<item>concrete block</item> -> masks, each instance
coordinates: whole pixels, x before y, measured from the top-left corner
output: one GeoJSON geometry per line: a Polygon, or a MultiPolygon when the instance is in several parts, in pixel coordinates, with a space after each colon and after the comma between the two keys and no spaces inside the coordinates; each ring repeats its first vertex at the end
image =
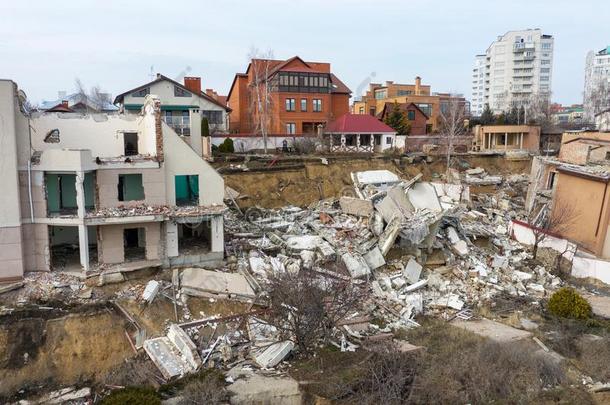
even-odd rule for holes
{"type": "Polygon", "coordinates": [[[363,256],[370,269],[374,270],[386,264],[385,260],[379,248],[376,246],[368,252],[363,256]]]}
{"type": "Polygon", "coordinates": [[[367,263],[362,256],[356,253],[352,253],[346,252],[341,257],[343,262],[347,268],[350,274],[354,278],[358,278],[363,277],[369,275],[371,271],[367,263]]]}
{"type": "Polygon", "coordinates": [[[373,211],[373,203],[369,200],[365,200],[353,197],[341,197],[339,201],[342,211],[347,214],[365,217],[368,217],[373,211]]]}
{"type": "Polygon", "coordinates": [[[412,258],[411,258],[406,265],[403,270],[403,274],[404,276],[410,284],[414,284],[419,280],[423,267],[412,258]]]}
{"type": "Polygon", "coordinates": [[[158,281],[154,280],[150,280],[147,284],[143,292],[142,297],[143,300],[149,303],[151,303],[154,299],[159,291],[160,287],[160,283],[158,281]]]}
{"type": "Polygon", "coordinates": [[[166,337],[169,339],[182,355],[182,359],[188,363],[194,370],[198,369],[202,364],[202,360],[197,351],[197,348],[185,331],[176,324],[171,324],[166,337]]]}
{"type": "Polygon", "coordinates": [[[254,354],[254,358],[257,363],[263,368],[271,368],[275,366],[280,362],[292,351],[294,347],[294,343],[290,341],[285,341],[281,342],[277,342],[269,346],[263,350],[259,350],[254,354]]]}

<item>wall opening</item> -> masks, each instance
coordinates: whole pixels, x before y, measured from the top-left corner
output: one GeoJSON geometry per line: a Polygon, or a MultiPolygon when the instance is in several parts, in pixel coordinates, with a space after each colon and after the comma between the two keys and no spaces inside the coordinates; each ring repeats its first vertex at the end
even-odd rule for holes
{"type": "Polygon", "coordinates": [[[211,228],[209,221],[202,221],[204,222],[178,224],[178,249],[180,255],[187,255],[202,254],[210,252],[211,228]]]}
{"type": "MultiPolygon", "coordinates": [[[[45,173],[45,189],[47,201],[47,211],[48,215],[76,215],[77,211],[76,178],[76,174],[52,173],[45,173]]],[[[85,173],[84,184],[83,184],[85,195],[85,210],[91,210],[94,208],[95,182],[93,172],[85,173]]]]}
{"type": "Polygon", "coordinates": [[[199,186],[198,175],[179,175],[175,177],[175,195],[176,205],[180,206],[197,205],[199,204],[199,186]]]}
{"type": "MultiPolygon", "coordinates": [[[[51,265],[51,269],[55,271],[82,271],[80,260],[79,239],[78,226],[48,226],[51,265]]],[[[97,264],[98,260],[97,247],[97,231],[95,226],[88,226],[87,229],[89,245],[89,258],[90,266],[97,264]]]]}
{"type": "Polygon", "coordinates": [[[139,154],[138,147],[138,133],[126,132],[123,134],[124,138],[124,156],[131,156],[139,154]]]}
{"type": "Polygon", "coordinates": [[[124,253],[124,259],[126,262],[129,261],[144,260],[146,257],[146,247],[145,228],[125,228],[123,231],[124,253]]]}
{"type": "Polygon", "coordinates": [[[134,201],[144,200],[144,191],[142,179],[142,174],[120,174],[118,177],[118,201],[134,201]]]}

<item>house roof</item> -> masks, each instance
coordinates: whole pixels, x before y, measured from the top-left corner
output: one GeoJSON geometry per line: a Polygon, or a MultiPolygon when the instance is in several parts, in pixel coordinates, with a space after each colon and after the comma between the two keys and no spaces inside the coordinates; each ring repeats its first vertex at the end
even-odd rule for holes
{"type": "Polygon", "coordinates": [[[97,111],[115,111],[119,108],[109,102],[105,102],[99,105],[89,98],[79,93],[74,93],[59,99],[41,101],[40,110],[48,111],[51,110],[59,112],[72,112],[72,110],[65,110],[65,107],[60,107],[63,101],[67,101],[70,107],[81,104],[97,111]]]}
{"type": "MultiPolygon", "coordinates": [[[[162,81],[167,81],[190,93],[194,93],[193,91],[187,88],[182,84],[167,77],[161,74],[157,73],[157,78],[152,81],[127,91],[116,96],[114,104],[122,103],[125,95],[145,88],[162,81]]],[[[228,112],[232,111],[228,106],[223,104],[215,99],[200,91],[199,94],[196,95],[212,103],[224,108],[228,112]]]]}
{"type": "MultiPolygon", "coordinates": [[[[428,118],[429,120],[429,116],[424,113],[417,105],[411,102],[409,103],[398,103],[400,111],[404,112],[408,111],[410,107],[413,107],[422,114],[423,114],[427,121],[428,118]]],[[[381,112],[378,114],[378,118],[382,118],[385,116],[386,112],[393,108],[394,104],[393,102],[386,102],[381,112]]]]}
{"type": "Polygon", "coordinates": [[[397,133],[394,129],[369,114],[356,114],[346,113],[335,120],[329,123],[325,131],[327,133],[397,133]]]}
{"type": "MultiPolygon", "coordinates": [[[[306,62],[298,56],[294,56],[286,60],[260,59],[252,59],[247,68],[245,73],[237,73],[234,78],[227,96],[227,101],[230,97],[238,77],[247,77],[250,70],[254,64],[268,63],[269,72],[267,78],[272,76],[279,71],[294,72],[321,73],[325,73],[312,68],[311,63],[306,62]],[[300,61],[305,66],[286,67],[291,63],[296,60],[300,61]]],[[[351,94],[351,90],[335,75],[329,72],[331,85],[331,93],[344,94],[351,94]]]]}

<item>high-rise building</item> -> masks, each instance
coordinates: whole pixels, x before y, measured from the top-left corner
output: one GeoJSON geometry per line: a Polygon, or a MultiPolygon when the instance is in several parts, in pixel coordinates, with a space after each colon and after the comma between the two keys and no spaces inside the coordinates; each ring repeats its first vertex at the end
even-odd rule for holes
{"type": "Polygon", "coordinates": [[[472,79],[471,108],[472,115],[479,116],[482,114],[485,104],[485,84],[486,62],[486,54],[476,55],[475,60],[475,65],[473,69],[472,79]]]}
{"type": "Polygon", "coordinates": [[[510,31],[496,39],[488,48],[484,55],[477,55],[472,80],[473,111],[477,114],[488,104],[495,114],[507,110],[514,106],[526,105],[532,96],[543,95],[550,95],[551,86],[554,40],[552,36],[544,34],[540,29],[528,29],[519,31],[510,31]],[[481,90],[481,73],[484,77],[481,90]],[[476,107],[474,102],[476,97],[476,107]]]}
{"type": "Polygon", "coordinates": [[[585,118],[586,122],[594,122],[593,116],[601,110],[608,107],[603,103],[596,103],[592,98],[592,93],[603,83],[607,89],[610,82],[610,46],[607,47],[597,52],[591,51],[587,54],[586,60],[585,75],[584,98],[583,102],[585,118]]]}

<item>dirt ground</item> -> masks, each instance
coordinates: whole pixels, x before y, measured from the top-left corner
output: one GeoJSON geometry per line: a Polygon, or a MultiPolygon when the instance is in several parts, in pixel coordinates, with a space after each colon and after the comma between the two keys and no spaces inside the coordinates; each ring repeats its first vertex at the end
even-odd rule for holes
{"type": "MultiPolygon", "coordinates": [[[[376,170],[390,170],[408,179],[422,172],[425,181],[437,179],[439,174],[445,172],[445,160],[437,158],[429,164],[423,160],[417,163],[408,163],[404,159],[387,157],[379,158],[369,158],[331,159],[327,165],[319,161],[300,162],[297,166],[293,163],[284,167],[280,163],[264,170],[234,171],[223,173],[225,184],[241,193],[243,197],[238,202],[241,207],[247,207],[255,205],[266,208],[276,208],[287,205],[305,206],[321,199],[343,195],[344,190],[352,188],[350,173],[355,171],[376,170]]],[[[491,174],[510,174],[529,173],[531,160],[507,160],[499,156],[467,156],[454,157],[454,167],[460,170],[467,168],[482,167],[491,174]]],[[[227,167],[228,163],[218,162],[214,165],[218,168],[227,167]]],[[[481,189],[482,192],[489,192],[494,190],[481,189]]]]}
{"type": "Polygon", "coordinates": [[[19,312],[0,318],[0,398],[13,395],[20,390],[26,391],[62,385],[72,385],[88,381],[95,381],[106,372],[134,354],[124,334],[124,322],[122,318],[108,310],[100,309],[94,311],[73,314],[66,316],[49,318],[42,310],[40,314],[28,313],[22,318],[19,312]]]}

